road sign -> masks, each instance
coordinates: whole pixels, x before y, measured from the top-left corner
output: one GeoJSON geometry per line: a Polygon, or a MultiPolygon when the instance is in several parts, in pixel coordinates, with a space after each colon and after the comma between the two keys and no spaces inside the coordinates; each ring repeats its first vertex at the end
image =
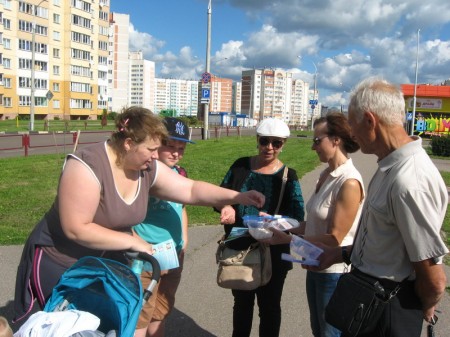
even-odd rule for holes
{"type": "Polygon", "coordinates": [[[210,99],[208,98],[201,98],[201,99],[200,103],[203,104],[209,104],[210,103],[210,99]]]}
{"type": "Polygon", "coordinates": [[[211,74],[207,72],[206,72],[202,74],[202,82],[205,83],[209,83],[211,79],[211,74]]]}
{"type": "Polygon", "coordinates": [[[309,104],[313,105],[317,105],[318,104],[318,100],[311,100],[310,99],[309,104]]]}
{"type": "Polygon", "coordinates": [[[202,88],[202,97],[200,98],[205,99],[205,98],[208,99],[210,98],[210,89],[208,88],[202,88]]]}
{"type": "Polygon", "coordinates": [[[407,114],[407,120],[410,121],[412,120],[412,114],[413,113],[409,112],[407,114]]]}
{"type": "Polygon", "coordinates": [[[311,109],[315,110],[313,109],[315,109],[315,105],[313,104],[311,104],[311,109]]]}

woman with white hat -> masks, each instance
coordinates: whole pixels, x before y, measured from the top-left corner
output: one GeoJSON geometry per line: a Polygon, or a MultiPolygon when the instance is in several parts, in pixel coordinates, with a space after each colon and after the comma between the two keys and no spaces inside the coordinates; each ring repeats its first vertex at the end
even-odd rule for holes
{"type": "MultiPolygon", "coordinates": [[[[225,176],[221,186],[238,191],[243,191],[254,189],[264,194],[266,198],[265,203],[261,209],[251,206],[247,206],[238,204],[225,206],[220,209],[221,215],[221,223],[225,225],[225,236],[229,235],[233,227],[243,227],[243,215],[259,215],[261,211],[270,214],[276,213],[301,221],[304,221],[304,204],[301,190],[296,171],[291,168],[287,168],[287,179],[284,192],[280,197],[283,177],[286,165],[278,158],[290,134],[289,128],[282,120],[269,118],[262,121],[256,128],[258,153],[254,156],[239,158],[234,162],[225,176]],[[276,209],[281,196],[282,200],[278,212],[276,209]]],[[[272,275],[270,282],[254,290],[231,290],[234,297],[233,318],[233,337],[239,337],[250,336],[252,325],[255,296],[259,307],[259,315],[260,319],[259,332],[260,337],[278,337],[281,321],[281,296],[287,272],[292,268],[292,263],[280,259],[282,253],[290,253],[289,244],[271,245],[272,275]]],[[[244,249],[250,246],[255,240],[249,237],[245,237],[226,242],[230,247],[236,249],[244,249]]]]}

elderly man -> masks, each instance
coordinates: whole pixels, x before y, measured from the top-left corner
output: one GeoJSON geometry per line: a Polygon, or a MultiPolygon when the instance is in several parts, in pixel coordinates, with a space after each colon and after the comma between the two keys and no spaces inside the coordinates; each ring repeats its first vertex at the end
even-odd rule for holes
{"type": "Polygon", "coordinates": [[[440,231],[448,203],[448,194],[446,186],[440,174],[422,147],[421,138],[408,136],[403,127],[405,115],[405,104],[401,89],[381,79],[370,78],[358,84],[351,96],[349,107],[349,120],[354,138],[360,146],[363,153],[374,154],[378,157],[378,168],[370,183],[358,231],[353,246],[330,248],[325,248],[325,253],[320,257],[321,269],[340,261],[352,264],[352,272],[368,275],[377,279],[388,290],[395,289],[399,285],[400,289],[385,308],[374,331],[363,336],[415,337],[421,335],[423,321],[434,322],[435,309],[445,290],[446,278],[442,264],[443,256],[449,252],[440,236],[440,231]]]}

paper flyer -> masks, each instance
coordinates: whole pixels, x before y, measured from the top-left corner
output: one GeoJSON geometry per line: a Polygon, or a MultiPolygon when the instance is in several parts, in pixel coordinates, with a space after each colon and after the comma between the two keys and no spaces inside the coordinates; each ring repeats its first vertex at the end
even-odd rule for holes
{"type": "Polygon", "coordinates": [[[227,242],[238,238],[243,237],[249,236],[248,229],[249,228],[241,227],[233,227],[229,235],[224,241],[225,242],[227,242]]]}
{"type": "Polygon", "coordinates": [[[287,254],[283,254],[282,257],[283,260],[299,263],[307,265],[318,266],[319,262],[317,259],[323,251],[322,249],[316,246],[308,241],[301,238],[299,236],[293,235],[290,245],[291,251],[291,255],[287,254]]]}
{"type": "MultiPolygon", "coordinates": [[[[178,254],[176,250],[176,246],[173,240],[170,239],[165,241],[158,244],[153,244],[154,253],[153,255],[158,261],[160,265],[160,270],[166,270],[173,269],[179,267],[178,254]]],[[[143,270],[148,271],[152,271],[151,264],[146,262],[143,270]]]]}

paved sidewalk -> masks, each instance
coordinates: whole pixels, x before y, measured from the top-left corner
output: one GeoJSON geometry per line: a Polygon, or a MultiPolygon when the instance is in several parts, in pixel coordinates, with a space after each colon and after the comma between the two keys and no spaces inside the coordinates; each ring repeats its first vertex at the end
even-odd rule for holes
{"type": "MultiPolygon", "coordinates": [[[[211,337],[215,336],[224,337],[231,335],[232,318],[232,296],[230,291],[217,287],[215,280],[216,272],[215,255],[216,243],[222,234],[222,226],[205,226],[189,228],[189,248],[185,261],[182,281],[177,295],[176,308],[169,318],[167,324],[167,336],[206,337],[211,337]]],[[[305,272],[300,266],[295,265],[293,270],[288,274],[282,300],[282,316],[281,337],[310,337],[309,314],[305,291],[305,272]]],[[[0,315],[6,316],[10,320],[12,316],[12,302],[13,298],[15,273],[21,252],[22,246],[2,246],[0,250],[0,264],[2,268],[2,279],[0,285],[0,315]]],[[[376,169],[376,157],[357,153],[352,155],[355,165],[361,170],[366,188],[372,175],[376,169]]],[[[439,316],[439,321],[435,329],[436,337],[442,337],[450,335],[447,330],[450,325],[450,295],[446,293],[438,308],[443,312],[439,316]]],[[[307,200],[312,192],[319,172],[326,166],[322,166],[304,176],[301,181],[304,196],[307,200]]],[[[257,312],[255,311],[255,321],[251,336],[258,337],[257,312]]],[[[446,267],[447,276],[450,281],[450,268],[446,267]]],[[[427,336],[424,331],[422,337],[427,336]]]]}

